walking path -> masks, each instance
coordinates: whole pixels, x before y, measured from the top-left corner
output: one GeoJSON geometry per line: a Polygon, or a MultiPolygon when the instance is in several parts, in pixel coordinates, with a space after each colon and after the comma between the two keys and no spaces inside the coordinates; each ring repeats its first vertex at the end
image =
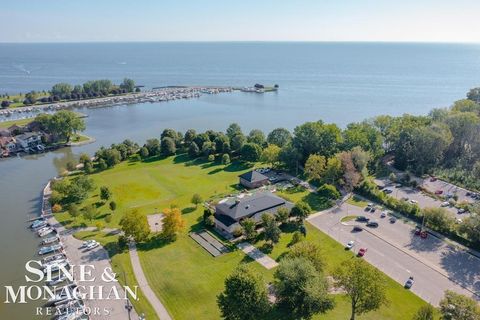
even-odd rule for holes
{"type": "Polygon", "coordinates": [[[142,268],[140,262],[137,250],[135,243],[131,242],[129,246],[130,259],[132,264],[133,270],[139,286],[142,290],[145,296],[148,300],[161,320],[173,320],[164,306],[153,291],[149,285],[142,268]]]}
{"type": "Polygon", "coordinates": [[[250,257],[263,266],[267,269],[271,269],[277,266],[278,264],[277,262],[249,243],[247,242],[243,242],[236,245],[240,249],[250,257]]]}

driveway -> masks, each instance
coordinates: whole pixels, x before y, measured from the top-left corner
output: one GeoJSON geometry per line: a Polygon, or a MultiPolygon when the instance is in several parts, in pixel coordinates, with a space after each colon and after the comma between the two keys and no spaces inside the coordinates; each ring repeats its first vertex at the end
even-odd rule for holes
{"type": "Polygon", "coordinates": [[[399,283],[403,285],[409,276],[413,276],[415,280],[412,291],[423,299],[435,305],[439,303],[447,289],[479,299],[480,295],[480,259],[455,248],[432,236],[425,239],[421,239],[414,235],[414,226],[399,220],[392,225],[387,218],[380,218],[378,209],[374,214],[364,212],[362,208],[345,203],[340,208],[336,208],[314,216],[308,219],[310,223],[339,242],[345,244],[352,239],[357,243],[353,249],[356,253],[361,248],[369,249],[363,258],[399,283]],[[372,229],[364,226],[364,231],[358,232],[352,232],[352,225],[361,223],[352,221],[341,223],[341,218],[348,215],[364,215],[379,222],[379,227],[372,229]]]}

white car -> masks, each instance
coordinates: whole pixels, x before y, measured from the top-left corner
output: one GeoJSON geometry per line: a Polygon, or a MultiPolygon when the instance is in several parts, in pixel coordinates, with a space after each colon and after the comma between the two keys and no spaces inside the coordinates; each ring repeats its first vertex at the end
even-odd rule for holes
{"type": "Polygon", "coordinates": [[[97,247],[98,245],[99,247],[99,243],[98,242],[94,240],[95,241],[91,242],[85,246],[86,251],[87,250],[91,250],[97,247]]]}
{"type": "Polygon", "coordinates": [[[350,250],[351,249],[354,247],[355,243],[352,239],[351,241],[348,242],[346,246],[346,248],[350,250]]]}
{"type": "Polygon", "coordinates": [[[447,207],[451,204],[450,203],[446,201],[441,203],[441,207],[447,207]]]}
{"type": "Polygon", "coordinates": [[[419,202],[413,199],[412,200],[411,198],[410,203],[415,204],[417,204],[419,202]]]}
{"type": "Polygon", "coordinates": [[[384,218],[388,215],[389,211],[383,211],[380,216],[382,218],[384,218]]]}
{"type": "Polygon", "coordinates": [[[87,240],[82,243],[81,248],[85,248],[92,243],[96,242],[96,240],[90,239],[92,240],[87,240]]]}
{"type": "Polygon", "coordinates": [[[457,218],[456,221],[457,224],[461,224],[463,221],[461,218],[457,218]]]}

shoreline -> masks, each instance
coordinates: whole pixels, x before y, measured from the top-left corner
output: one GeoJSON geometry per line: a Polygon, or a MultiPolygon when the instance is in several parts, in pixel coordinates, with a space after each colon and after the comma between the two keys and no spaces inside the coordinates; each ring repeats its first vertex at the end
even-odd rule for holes
{"type": "Polygon", "coordinates": [[[228,93],[233,92],[237,88],[226,86],[172,86],[170,87],[163,87],[149,91],[137,93],[132,93],[121,95],[87,99],[29,106],[19,107],[0,110],[0,117],[4,117],[0,122],[10,121],[9,116],[27,113],[27,114],[45,112],[52,112],[65,109],[90,108],[95,108],[108,107],[118,105],[125,105],[150,102],[151,103],[169,101],[181,99],[186,99],[197,98],[204,94],[211,94],[228,93]]]}

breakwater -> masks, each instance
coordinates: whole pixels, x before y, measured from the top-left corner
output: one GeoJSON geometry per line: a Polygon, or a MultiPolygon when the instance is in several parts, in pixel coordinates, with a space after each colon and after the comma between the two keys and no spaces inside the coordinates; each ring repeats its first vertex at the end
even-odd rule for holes
{"type": "Polygon", "coordinates": [[[0,122],[12,119],[31,117],[38,113],[49,113],[64,109],[87,108],[94,108],[133,104],[150,102],[150,103],[183,99],[197,98],[204,94],[216,94],[234,91],[234,87],[210,86],[173,86],[171,87],[164,87],[138,93],[131,93],[122,95],[101,97],[82,100],[69,101],[23,107],[11,108],[0,111],[0,122]]]}

